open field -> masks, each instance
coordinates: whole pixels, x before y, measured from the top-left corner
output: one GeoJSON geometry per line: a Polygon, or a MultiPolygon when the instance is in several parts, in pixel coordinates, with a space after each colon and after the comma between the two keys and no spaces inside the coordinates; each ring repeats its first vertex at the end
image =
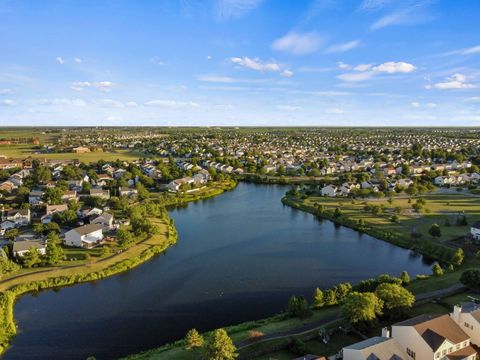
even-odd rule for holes
{"type": "Polygon", "coordinates": [[[446,193],[435,192],[411,198],[411,204],[408,197],[394,197],[391,205],[386,198],[380,199],[327,198],[318,196],[311,196],[303,201],[305,205],[313,206],[317,204],[323,205],[325,210],[333,210],[338,207],[345,216],[353,220],[361,220],[370,225],[380,227],[384,230],[410,238],[412,231],[421,234],[423,239],[428,239],[443,243],[461,238],[469,234],[471,224],[480,220],[480,198],[461,193],[446,193]],[[365,205],[382,205],[386,208],[384,214],[373,214],[364,210],[365,205]],[[434,238],[427,233],[433,223],[440,225],[442,235],[438,238],[434,238]],[[425,199],[426,203],[420,213],[414,212],[411,206],[419,198],[425,199]],[[464,215],[467,217],[468,226],[456,226],[456,220],[464,215]],[[396,207],[401,208],[397,223],[390,221],[396,207]],[[445,225],[448,220],[450,226],[445,225]]]}
{"type": "Polygon", "coordinates": [[[30,156],[34,158],[42,158],[54,160],[69,160],[78,159],[78,160],[86,163],[95,162],[100,160],[109,161],[113,161],[118,159],[123,160],[134,160],[145,156],[143,153],[129,150],[118,150],[114,152],[101,152],[101,151],[86,153],[44,153],[36,154],[34,147],[27,145],[0,145],[0,155],[3,155],[14,158],[24,158],[30,156]]]}

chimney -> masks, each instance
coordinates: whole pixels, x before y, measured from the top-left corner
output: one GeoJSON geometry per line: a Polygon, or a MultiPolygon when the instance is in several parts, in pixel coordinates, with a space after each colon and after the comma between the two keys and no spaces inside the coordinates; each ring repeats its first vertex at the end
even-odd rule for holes
{"type": "Polygon", "coordinates": [[[389,331],[388,327],[384,327],[383,329],[382,327],[382,337],[389,338],[390,338],[390,329],[389,331]]]}

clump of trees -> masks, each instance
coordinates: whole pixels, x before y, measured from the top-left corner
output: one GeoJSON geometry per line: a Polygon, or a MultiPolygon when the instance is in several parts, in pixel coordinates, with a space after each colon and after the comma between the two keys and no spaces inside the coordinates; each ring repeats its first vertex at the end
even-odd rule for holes
{"type": "Polygon", "coordinates": [[[192,329],[187,332],[184,341],[185,345],[184,346],[186,350],[190,351],[199,352],[202,358],[205,358],[211,360],[233,360],[238,356],[235,345],[234,345],[232,340],[224,329],[216,329],[208,338],[206,342],[204,338],[196,329],[192,329]]]}

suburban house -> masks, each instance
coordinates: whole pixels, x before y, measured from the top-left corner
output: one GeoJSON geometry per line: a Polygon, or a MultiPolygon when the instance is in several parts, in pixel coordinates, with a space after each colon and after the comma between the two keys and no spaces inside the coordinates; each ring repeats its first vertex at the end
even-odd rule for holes
{"type": "Polygon", "coordinates": [[[119,195],[121,196],[125,196],[129,197],[138,195],[138,193],[137,189],[133,188],[125,187],[120,187],[119,190],[119,195]]]}
{"type": "Polygon", "coordinates": [[[480,346],[480,304],[472,302],[465,302],[455,306],[452,314],[451,312],[451,318],[461,327],[463,331],[469,335],[473,344],[480,346]]]}
{"type": "Polygon", "coordinates": [[[179,191],[182,185],[190,184],[194,183],[194,179],[191,177],[185,177],[183,178],[174,180],[170,182],[167,186],[169,190],[174,192],[179,191]]]}
{"type": "Polygon", "coordinates": [[[51,222],[55,213],[61,213],[67,210],[68,210],[68,206],[65,204],[62,204],[58,205],[47,205],[46,208],[46,212],[41,218],[41,223],[46,224],[51,222]]]}
{"type": "Polygon", "coordinates": [[[99,189],[95,188],[90,190],[90,196],[92,197],[96,197],[109,200],[108,199],[110,198],[110,191],[108,190],[99,189]]]}
{"type": "Polygon", "coordinates": [[[34,205],[39,205],[43,203],[43,197],[45,193],[43,191],[39,190],[32,190],[29,194],[29,199],[28,197],[29,204],[34,205]]]}
{"type": "Polygon", "coordinates": [[[321,189],[321,194],[322,196],[333,197],[338,196],[336,195],[340,192],[339,191],[336,186],[332,185],[327,185],[321,189]]]}
{"type": "Polygon", "coordinates": [[[30,224],[31,218],[31,214],[30,209],[13,209],[15,210],[10,210],[4,213],[2,217],[2,221],[9,221],[14,223],[16,228],[17,227],[30,224]]]}
{"type": "Polygon", "coordinates": [[[0,183],[0,191],[11,192],[18,187],[15,184],[9,180],[3,181],[5,182],[0,183]]]}
{"type": "Polygon", "coordinates": [[[97,245],[102,242],[103,238],[102,226],[99,224],[89,224],[87,225],[81,226],[73,229],[65,233],[64,243],[68,246],[87,248],[91,248],[97,245]]]}
{"type": "Polygon", "coordinates": [[[113,218],[114,218],[112,214],[104,212],[104,213],[96,217],[92,220],[91,219],[90,224],[97,224],[101,226],[102,226],[103,231],[107,232],[113,229],[113,218]]]}
{"type": "Polygon", "coordinates": [[[20,258],[24,256],[32,247],[36,249],[41,255],[45,255],[46,253],[46,242],[42,240],[40,240],[34,239],[36,240],[31,240],[15,241],[13,244],[13,253],[14,257],[20,258]]]}
{"type": "Polygon", "coordinates": [[[416,317],[397,323],[392,326],[392,336],[402,347],[411,359],[422,360],[454,360],[475,360],[477,356],[477,350],[470,345],[470,336],[462,330],[458,324],[448,315],[441,315],[437,316],[427,315],[421,315],[416,317]]]}
{"type": "Polygon", "coordinates": [[[393,359],[398,360],[408,360],[410,359],[397,341],[393,338],[376,336],[365,340],[345,347],[343,349],[343,360],[367,360],[382,359],[389,360],[393,359]]]}
{"type": "Polygon", "coordinates": [[[480,221],[476,221],[471,227],[470,232],[472,236],[473,239],[477,242],[479,242],[480,240],[480,221]]]}
{"type": "Polygon", "coordinates": [[[71,200],[76,200],[77,198],[77,192],[74,190],[68,190],[64,192],[61,198],[63,200],[61,201],[67,202],[71,200]]]}

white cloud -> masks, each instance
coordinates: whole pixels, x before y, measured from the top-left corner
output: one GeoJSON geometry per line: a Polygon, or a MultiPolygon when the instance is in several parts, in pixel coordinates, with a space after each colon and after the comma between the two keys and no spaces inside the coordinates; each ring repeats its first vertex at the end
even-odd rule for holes
{"type": "Polygon", "coordinates": [[[462,53],[464,55],[469,55],[473,54],[480,53],[480,45],[472,47],[463,50],[462,53]]]}
{"type": "MultiPolygon", "coordinates": [[[[457,89],[470,89],[475,87],[476,86],[472,84],[467,82],[467,79],[465,75],[461,74],[454,74],[454,75],[445,79],[445,81],[436,83],[432,87],[442,90],[457,89]]],[[[427,90],[432,88],[431,84],[426,86],[427,90]]]]}
{"type": "Polygon", "coordinates": [[[233,110],[233,105],[229,104],[219,104],[215,105],[216,110],[217,109],[226,110],[233,110]]]}
{"type": "Polygon", "coordinates": [[[151,58],[151,62],[157,65],[165,65],[165,64],[161,59],[160,57],[156,56],[155,56],[151,58]]]}
{"type": "Polygon", "coordinates": [[[337,62],[338,69],[339,68],[343,70],[347,70],[352,68],[351,67],[350,65],[340,61],[341,62],[337,62]]]}
{"type": "Polygon", "coordinates": [[[103,107],[122,108],[126,106],[121,102],[116,100],[110,99],[100,99],[95,101],[95,104],[99,105],[103,107]]]}
{"type": "Polygon", "coordinates": [[[372,70],[367,72],[347,73],[338,75],[337,78],[343,81],[348,82],[355,82],[367,80],[373,77],[375,74],[372,70]]]}
{"type": "Polygon", "coordinates": [[[36,102],[38,105],[53,106],[62,106],[66,105],[79,106],[86,106],[86,102],[84,100],[80,99],[57,98],[51,98],[53,99],[42,99],[36,102]]]}
{"type": "Polygon", "coordinates": [[[74,62],[78,64],[81,63],[82,63],[82,59],[77,57],[75,59],[74,57],[74,62]]]}
{"type": "Polygon", "coordinates": [[[194,107],[198,107],[199,105],[198,103],[192,102],[180,102],[173,100],[153,100],[145,102],[146,107],[147,106],[165,108],[169,108],[173,109],[177,108],[194,107]]]}
{"type": "Polygon", "coordinates": [[[426,104],[426,106],[430,108],[436,108],[437,106],[437,104],[435,103],[430,103],[432,102],[426,104]]]}
{"type": "Polygon", "coordinates": [[[65,61],[64,60],[62,57],[56,57],[57,64],[58,63],[60,64],[63,65],[65,61]]]}
{"type": "Polygon", "coordinates": [[[370,30],[375,31],[383,28],[388,26],[397,25],[413,25],[428,22],[434,18],[432,14],[426,8],[433,2],[429,0],[417,0],[412,2],[399,2],[401,6],[407,5],[408,6],[396,10],[386,15],[379,19],[370,26],[370,30]]]}
{"type": "Polygon", "coordinates": [[[288,105],[279,105],[275,107],[277,108],[275,109],[282,111],[292,112],[302,110],[302,107],[298,106],[288,105]]]}
{"type": "Polygon", "coordinates": [[[289,70],[290,69],[287,69],[283,70],[280,74],[281,76],[288,77],[292,77],[294,75],[293,71],[289,70]]]}
{"type": "Polygon", "coordinates": [[[280,38],[275,40],[272,44],[272,48],[275,50],[289,53],[295,55],[304,55],[312,53],[317,51],[323,44],[323,40],[318,34],[313,32],[305,33],[293,32],[289,32],[284,36],[280,38]]]}
{"type": "Polygon", "coordinates": [[[264,72],[277,72],[281,70],[280,64],[274,63],[265,63],[259,60],[258,58],[252,59],[248,57],[233,57],[229,60],[234,63],[243,67],[254,70],[264,72]]]}
{"type": "Polygon", "coordinates": [[[241,17],[253,10],[262,3],[263,0],[216,0],[215,8],[216,12],[216,16],[218,20],[226,20],[232,18],[236,18],[241,17]]]}
{"type": "Polygon", "coordinates": [[[8,88],[3,88],[5,89],[0,89],[0,95],[5,95],[12,94],[13,92],[13,90],[8,88]]]}
{"type": "Polygon", "coordinates": [[[360,71],[361,72],[366,71],[371,69],[373,65],[371,64],[360,64],[354,67],[355,72],[356,71],[360,71]]]}
{"type": "Polygon", "coordinates": [[[480,102],[480,96],[476,96],[474,97],[470,97],[466,99],[466,101],[473,102],[480,102]]]}
{"type": "Polygon", "coordinates": [[[418,102],[412,102],[411,105],[416,108],[420,108],[421,106],[422,105],[418,102]]]}
{"type": "Polygon", "coordinates": [[[345,112],[345,110],[341,108],[329,108],[325,110],[326,113],[331,114],[344,114],[345,112]]]}
{"type": "Polygon", "coordinates": [[[379,65],[373,68],[374,71],[379,72],[384,72],[389,74],[400,73],[410,73],[416,70],[416,68],[414,65],[404,62],[386,62],[384,63],[379,65]]]}
{"type": "Polygon", "coordinates": [[[386,5],[387,5],[393,1],[394,0],[364,0],[361,5],[360,8],[362,10],[375,10],[383,7],[386,5]]]}
{"type": "Polygon", "coordinates": [[[344,52],[351,50],[359,46],[361,41],[357,40],[353,40],[355,41],[346,42],[346,43],[335,44],[331,46],[327,49],[327,52],[333,53],[337,53],[344,52]]]}
{"type": "Polygon", "coordinates": [[[196,77],[198,81],[216,83],[263,83],[267,81],[264,79],[253,79],[235,78],[226,76],[212,75],[207,74],[203,75],[199,75],[197,76],[196,77]]]}
{"type": "Polygon", "coordinates": [[[134,107],[138,107],[138,103],[134,101],[129,101],[125,103],[126,108],[127,107],[134,108],[134,107]]]}
{"type": "Polygon", "coordinates": [[[74,82],[71,87],[73,90],[80,91],[84,90],[86,88],[95,88],[101,91],[105,92],[109,92],[113,89],[112,88],[116,86],[116,84],[110,81],[92,82],[86,81],[83,81],[79,82],[74,82]]]}
{"type": "Polygon", "coordinates": [[[0,100],[0,106],[12,106],[16,105],[16,102],[14,100],[8,99],[2,99],[4,100],[0,100]]]}

